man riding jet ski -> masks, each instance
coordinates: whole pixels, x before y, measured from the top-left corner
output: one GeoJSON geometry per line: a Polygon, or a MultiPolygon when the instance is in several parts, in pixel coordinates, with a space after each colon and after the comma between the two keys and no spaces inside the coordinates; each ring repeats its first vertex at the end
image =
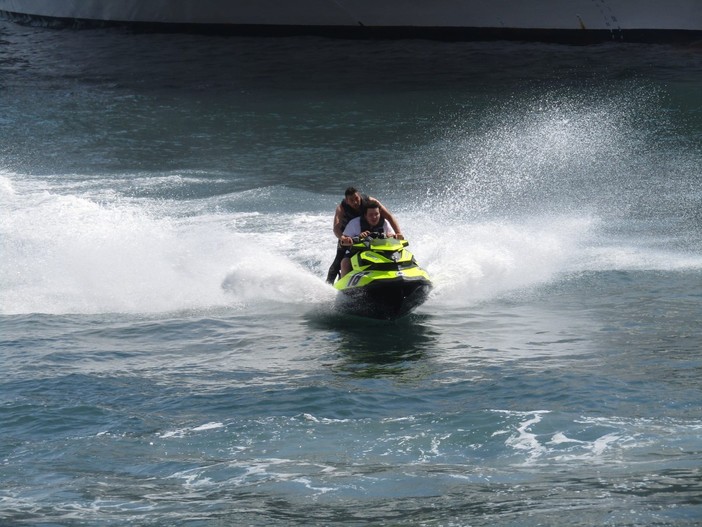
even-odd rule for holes
{"type": "Polygon", "coordinates": [[[377,202],[369,202],[364,215],[349,222],[341,239],[341,243],[348,247],[346,256],[341,263],[341,278],[334,286],[340,293],[337,298],[337,303],[342,310],[350,314],[381,319],[392,319],[407,314],[425,301],[432,287],[428,274],[420,268],[411,252],[406,249],[408,241],[397,239],[393,229],[382,217],[377,202]]]}
{"type": "MultiPolygon", "coordinates": [[[[344,198],[336,208],[333,223],[333,232],[337,239],[340,240],[346,227],[351,220],[362,215],[365,210],[366,205],[371,201],[378,201],[380,211],[384,219],[392,226],[396,233],[401,239],[401,233],[399,225],[393,214],[376,199],[360,192],[354,187],[348,187],[345,192],[344,198]]],[[[327,283],[333,284],[338,277],[340,271],[341,261],[345,255],[346,249],[339,244],[335,258],[328,271],[327,278],[327,283]]]]}

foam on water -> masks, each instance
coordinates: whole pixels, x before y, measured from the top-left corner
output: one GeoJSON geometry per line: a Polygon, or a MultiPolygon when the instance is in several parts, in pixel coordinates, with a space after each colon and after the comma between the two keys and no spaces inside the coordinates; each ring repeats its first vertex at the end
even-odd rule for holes
{"type": "Polygon", "coordinates": [[[212,255],[211,237],[200,237],[203,227],[196,224],[186,230],[174,220],[158,215],[147,209],[118,201],[99,202],[77,194],[60,195],[49,190],[37,189],[13,194],[3,193],[3,257],[2,281],[5,298],[2,310],[6,313],[38,312],[59,313],[67,312],[156,311],[208,305],[222,296],[220,291],[207,286],[207,277],[211,267],[211,259],[194,255],[212,255]]]}
{"type": "Polygon", "coordinates": [[[653,131],[668,128],[667,117],[659,108],[662,95],[656,90],[640,86],[614,92],[594,85],[590,91],[562,89],[543,92],[537,88],[534,94],[505,102],[500,99],[477,120],[472,116],[458,117],[456,123],[435,146],[434,156],[448,177],[442,186],[427,188],[428,195],[448,212],[447,217],[456,215],[473,217],[522,211],[601,211],[609,213],[624,203],[632,206],[631,197],[621,192],[646,177],[649,171],[661,165],[655,157],[663,149],[650,147],[663,140],[653,131]],[[642,122],[658,121],[657,125],[644,127],[642,122]]]}
{"type": "Polygon", "coordinates": [[[442,302],[453,303],[488,299],[500,294],[549,282],[562,273],[572,269],[574,261],[581,252],[581,244],[590,234],[593,222],[585,218],[547,217],[518,220],[458,224],[442,231],[438,225],[434,228],[429,228],[427,232],[442,232],[438,237],[430,234],[419,237],[415,246],[416,253],[434,280],[436,288],[435,294],[442,302]]]}
{"type": "MultiPolygon", "coordinates": [[[[416,195],[388,197],[411,243],[411,249],[436,283],[429,304],[464,305],[561,279],[565,275],[587,271],[634,270],[693,270],[702,268],[698,232],[692,227],[697,201],[682,197],[699,195],[699,189],[687,188],[700,153],[682,144],[673,154],[661,144],[671,123],[658,107],[663,96],[658,90],[633,85],[614,92],[600,87],[587,94],[580,89],[532,94],[485,111],[477,122],[472,116],[457,116],[455,125],[422,155],[437,165],[440,177],[426,182],[419,204],[416,195]],[[651,187],[661,169],[670,171],[666,188],[651,187]],[[678,210],[671,211],[672,194],[678,210]]],[[[10,172],[0,173],[3,257],[0,278],[3,293],[2,313],[162,312],[219,307],[237,308],[268,302],[287,304],[327,303],[334,293],[322,281],[335,250],[329,226],[335,200],[278,185],[231,191],[235,176],[189,171],[181,173],[135,174],[101,177],[61,175],[41,179],[10,172]]]]}
{"type": "Polygon", "coordinates": [[[184,206],[149,200],[132,201],[116,197],[109,201],[84,194],[62,194],[38,184],[16,183],[17,176],[6,175],[1,178],[3,261],[1,273],[4,296],[2,310],[5,314],[34,312],[57,313],[134,312],[158,312],[232,305],[263,299],[298,301],[326,295],[327,289],[323,283],[282,251],[290,236],[286,233],[256,235],[247,231],[246,226],[251,220],[251,213],[182,215],[184,206]],[[244,232],[236,230],[242,224],[244,232]]]}
{"type": "MultiPolygon", "coordinates": [[[[163,312],[228,306],[234,308],[267,302],[310,305],[331,301],[335,292],[323,283],[324,272],[333,258],[334,241],[329,228],[329,216],[320,211],[283,213],[275,205],[260,211],[239,211],[239,199],[224,204],[221,197],[179,201],[156,200],[149,198],[129,199],[117,193],[107,196],[102,188],[97,191],[58,190],[20,175],[6,174],[0,177],[3,257],[0,277],[4,294],[2,313],[34,313],[163,312]]],[[[702,255],[646,245],[646,240],[604,240],[601,218],[580,214],[515,214],[510,217],[445,222],[445,217],[400,208],[397,212],[411,241],[410,248],[432,277],[436,287],[429,304],[464,305],[560,279],[564,274],[606,270],[701,269],[702,255]]],[[[285,191],[258,191],[256,200],[282,201],[285,191]]]]}

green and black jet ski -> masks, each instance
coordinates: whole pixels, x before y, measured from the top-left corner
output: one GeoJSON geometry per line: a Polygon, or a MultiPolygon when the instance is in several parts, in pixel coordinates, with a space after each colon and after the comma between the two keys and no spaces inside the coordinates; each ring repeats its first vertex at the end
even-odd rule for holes
{"type": "Polygon", "coordinates": [[[364,239],[354,238],[350,248],[352,270],[333,285],[339,292],[336,305],[345,313],[377,319],[393,319],[407,314],[424,302],[432,288],[432,283],[427,273],[417,263],[412,253],[406,249],[408,241],[389,238],[374,233],[364,239]]]}

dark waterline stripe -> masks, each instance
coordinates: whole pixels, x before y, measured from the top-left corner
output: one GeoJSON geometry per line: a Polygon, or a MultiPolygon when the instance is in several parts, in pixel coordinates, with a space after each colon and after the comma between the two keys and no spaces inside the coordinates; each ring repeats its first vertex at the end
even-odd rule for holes
{"type": "Polygon", "coordinates": [[[625,29],[601,30],[577,29],[509,28],[485,27],[449,27],[365,26],[359,22],[358,26],[224,24],[203,24],[109,21],[39,16],[4,11],[0,11],[0,16],[18,24],[59,29],[85,29],[107,27],[120,27],[136,32],[159,33],[184,33],[241,36],[285,37],[296,36],[316,36],[345,39],[422,39],[442,41],[516,41],[546,42],[579,45],[596,44],[605,42],[702,44],[702,30],[625,29]]]}

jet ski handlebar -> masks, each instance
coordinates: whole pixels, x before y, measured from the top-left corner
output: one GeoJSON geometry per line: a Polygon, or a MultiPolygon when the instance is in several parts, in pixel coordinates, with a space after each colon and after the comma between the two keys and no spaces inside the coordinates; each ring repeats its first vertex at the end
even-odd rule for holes
{"type": "Polygon", "coordinates": [[[353,238],[355,244],[356,243],[368,239],[385,239],[389,237],[384,233],[370,232],[367,236],[363,236],[359,235],[359,236],[353,238]]]}
{"type": "Polygon", "coordinates": [[[341,244],[344,245],[354,245],[365,241],[371,239],[385,239],[390,237],[383,233],[371,232],[365,236],[360,236],[362,235],[351,237],[352,243],[350,244],[341,244]]]}

